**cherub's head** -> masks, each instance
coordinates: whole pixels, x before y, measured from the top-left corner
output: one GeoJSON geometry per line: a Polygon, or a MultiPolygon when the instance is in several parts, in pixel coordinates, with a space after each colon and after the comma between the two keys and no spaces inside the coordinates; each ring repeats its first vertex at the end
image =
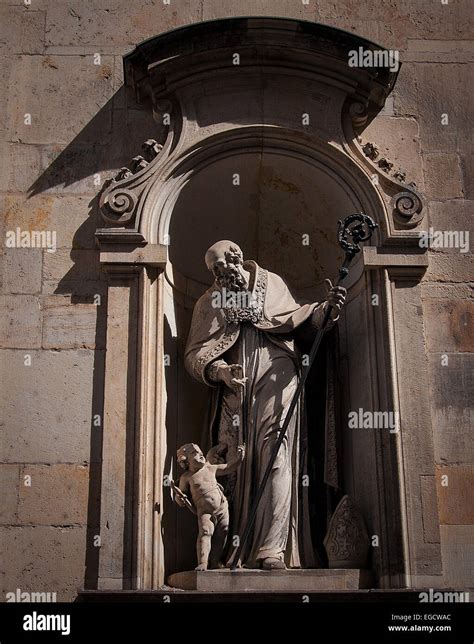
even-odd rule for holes
{"type": "Polygon", "coordinates": [[[180,447],[177,452],[177,461],[182,468],[186,470],[188,469],[192,472],[196,472],[203,467],[206,461],[202,452],[198,445],[192,443],[188,443],[180,447]]]}

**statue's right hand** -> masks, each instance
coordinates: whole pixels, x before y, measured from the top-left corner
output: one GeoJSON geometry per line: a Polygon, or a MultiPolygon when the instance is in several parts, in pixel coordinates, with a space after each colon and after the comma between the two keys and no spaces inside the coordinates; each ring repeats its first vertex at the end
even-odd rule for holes
{"type": "Polygon", "coordinates": [[[219,379],[235,393],[237,393],[244,389],[245,385],[246,378],[243,377],[243,369],[241,365],[237,364],[233,364],[229,365],[223,365],[219,367],[218,374],[219,379]]]}

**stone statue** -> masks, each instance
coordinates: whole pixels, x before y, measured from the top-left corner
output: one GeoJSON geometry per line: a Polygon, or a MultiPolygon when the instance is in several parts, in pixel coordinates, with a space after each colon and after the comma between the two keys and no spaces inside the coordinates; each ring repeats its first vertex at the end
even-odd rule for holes
{"type": "MultiPolygon", "coordinates": [[[[326,303],[299,304],[279,276],[262,268],[255,261],[245,261],[238,245],[230,241],[220,241],[209,248],[205,256],[206,265],[215,277],[214,283],[196,303],[185,353],[186,368],[194,378],[212,388],[211,442],[227,445],[227,460],[234,461],[239,443],[247,443],[246,459],[235,474],[228,477],[230,512],[230,535],[243,535],[253,496],[262,478],[273,446],[298,383],[301,363],[300,337],[313,338],[324,316],[326,303]]],[[[303,408],[304,400],[300,400],[289,426],[257,512],[253,533],[238,564],[253,568],[274,569],[308,567],[316,565],[309,527],[307,489],[301,484],[305,471],[305,425],[303,408]]],[[[336,321],[345,300],[346,289],[334,286],[327,279],[328,287],[327,302],[334,307],[328,327],[336,321]]],[[[233,551],[226,547],[225,563],[231,566],[233,551]]]]}
{"type": "MultiPolygon", "coordinates": [[[[191,443],[181,446],[177,453],[177,459],[179,464],[185,471],[179,479],[179,489],[183,494],[175,494],[175,500],[179,506],[187,506],[185,494],[189,487],[194,506],[198,519],[199,532],[197,542],[197,571],[202,571],[219,566],[228,531],[229,521],[228,504],[221,485],[216,481],[216,476],[222,476],[230,473],[237,469],[244,457],[245,448],[242,444],[237,447],[237,457],[233,460],[223,464],[212,464],[204,456],[201,450],[197,445],[191,443]]],[[[221,446],[212,449],[213,454],[219,453],[221,446]]]]}

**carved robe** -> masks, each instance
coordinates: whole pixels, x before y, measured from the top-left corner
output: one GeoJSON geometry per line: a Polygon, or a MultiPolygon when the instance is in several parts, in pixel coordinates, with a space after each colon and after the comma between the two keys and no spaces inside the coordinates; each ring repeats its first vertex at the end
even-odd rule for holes
{"type": "MultiPolygon", "coordinates": [[[[213,426],[217,426],[217,440],[228,445],[228,457],[240,442],[246,442],[246,458],[229,483],[228,487],[231,516],[229,532],[229,545],[235,535],[242,536],[256,490],[264,474],[272,449],[298,383],[300,371],[300,358],[294,336],[304,327],[314,332],[324,315],[324,304],[298,304],[283,280],[277,275],[260,267],[253,261],[244,262],[244,268],[251,273],[249,288],[252,293],[252,305],[246,308],[213,306],[213,295],[221,288],[214,283],[195,305],[185,356],[186,368],[195,379],[218,390],[214,396],[213,426]],[[243,403],[230,389],[212,379],[213,369],[219,361],[242,365],[247,379],[243,403]]],[[[309,567],[315,565],[310,533],[307,499],[302,483],[306,462],[306,430],[304,418],[304,398],[295,410],[259,506],[252,535],[240,562],[247,567],[259,567],[259,561],[267,557],[282,558],[288,567],[309,567]]],[[[231,562],[233,547],[228,547],[227,563],[231,562]]]]}

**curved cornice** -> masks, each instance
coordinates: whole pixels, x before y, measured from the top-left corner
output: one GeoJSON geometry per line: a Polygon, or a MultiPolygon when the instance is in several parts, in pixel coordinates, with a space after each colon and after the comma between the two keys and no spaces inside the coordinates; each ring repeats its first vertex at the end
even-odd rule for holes
{"type": "Polygon", "coordinates": [[[232,55],[237,52],[240,56],[240,68],[279,69],[283,73],[294,70],[298,73],[312,73],[332,84],[337,84],[355,99],[364,103],[369,114],[380,110],[394,85],[398,72],[391,71],[388,67],[352,67],[348,64],[349,52],[355,50],[384,51],[383,47],[350,33],[325,25],[295,19],[266,17],[239,17],[192,24],[160,35],[143,42],[124,58],[125,84],[134,90],[138,103],[151,98],[153,102],[180,86],[195,82],[201,73],[215,73],[219,71],[232,69],[232,55]]]}

